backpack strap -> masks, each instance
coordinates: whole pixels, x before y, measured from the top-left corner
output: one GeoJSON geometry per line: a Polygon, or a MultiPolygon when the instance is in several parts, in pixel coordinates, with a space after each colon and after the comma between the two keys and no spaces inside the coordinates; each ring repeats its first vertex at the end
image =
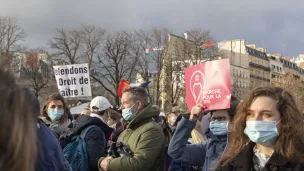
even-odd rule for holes
{"type": "Polygon", "coordinates": [[[79,138],[84,139],[87,133],[91,128],[95,127],[100,128],[95,125],[92,125],[88,127],[83,130],[80,135],[79,138]]]}
{"type": "MultiPolygon", "coordinates": [[[[99,129],[101,129],[99,127],[95,125],[92,125],[88,127],[83,130],[78,138],[83,139],[84,139],[87,133],[91,128],[96,127],[99,129]]],[[[101,130],[104,141],[104,144],[103,144],[106,149],[107,146],[107,139],[106,138],[103,130],[101,130]]]]}

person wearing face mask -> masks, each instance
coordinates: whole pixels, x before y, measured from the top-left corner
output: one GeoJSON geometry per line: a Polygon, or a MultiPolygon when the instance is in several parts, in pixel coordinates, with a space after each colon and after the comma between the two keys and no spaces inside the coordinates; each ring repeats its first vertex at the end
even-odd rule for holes
{"type": "Polygon", "coordinates": [[[109,157],[105,158],[101,158],[99,161],[99,170],[102,171],[157,171],[163,171],[164,159],[164,155],[165,137],[161,126],[154,121],[153,118],[159,115],[159,111],[153,108],[151,104],[148,103],[148,95],[145,89],[140,87],[131,87],[124,90],[121,100],[122,117],[129,123],[124,131],[120,135],[117,142],[121,142],[127,145],[134,155],[132,156],[124,156],[116,158],[109,157]]]}
{"type": "Polygon", "coordinates": [[[70,136],[71,136],[73,132],[72,127],[73,129],[73,124],[71,120],[69,119],[68,112],[69,109],[67,107],[63,97],[61,95],[57,94],[51,94],[47,99],[42,109],[41,117],[40,117],[47,126],[54,132],[55,132],[62,148],[63,148],[67,145],[70,140],[70,136]]]}
{"type": "Polygon", "coordinates": [[[91,113],[90,116],[86,115],[80,115],[77,119],[75,123],[75,127],[73,129],[73,136],[79,135],[85,131],[87,132],[84,138],[86,145],[86,149],[88,157],[88,163],[90,171],[98,171],[98,161],[100,157],[107,157],[107,143],[113,131],[113,129],[107,125],[108,115],[108,111],[112,106],[106,98],[102,96],[94,97],[90,103],[90,109],[91,113]]]}
{"type": "Polygon", "coordinates": [[[209,127],[211,132],[210,138],[207,141],[196,144],[188,144],[187,142],[190,136],[191,136],[191,132],[195,127],[197,123],[197,120],[201,120],[204,112],[203,109],[204,106],[199,104],[193,107],[191,112],[190,117],[183,117],[179,123],[177,127],[176,131],[170,143],[168,153],[174,160],[193,166],[200,166],[203,171],[211,171],[215,169],[217,158],[224,152],[227,145],[229,132],[228,126],[233,118],[238,104],[238,100],[232,96],[230,107],[229,109],[217,110],[211,111],[211,119],[209,127]]]}
{"type": "Polygon", "coordinates": [[[221,171],[285,171],[289,170],[296,171],[304,171],[304,126],[303,122],[304,118],[297,106],[293,96],[287,91],[281,88],[275,87],[260,87],[251,91],[239,106],[234,122],[234,126],[231,138],[231,144],[222,158],[216,170],[221,171]]]}
{"type": "Polygon", "coordinates": [[[120,120],[121,118],[121,113],[120,115],[117,111],[110,109],[107,110],[108,116],[107,125],[112,128],[114,129],[110,137],[110,141],[112,142],[116,142],[119,136],[124,129],[124,125],[123,124],[120,120]]]}
{"type": "Polygon", "coordinates": [[[172,132],[174,133],[176,128],[175,123],[177,119],[177,118],[179,115],[175,113],[171,112],[167,114],[167,122],[172,132]]]}

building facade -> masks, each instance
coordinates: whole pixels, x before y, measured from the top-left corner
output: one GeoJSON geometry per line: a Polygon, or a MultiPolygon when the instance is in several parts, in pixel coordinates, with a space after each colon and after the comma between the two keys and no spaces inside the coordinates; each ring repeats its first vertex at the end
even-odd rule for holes
{"type": "MultiPolygon", "coordinates": [[[[250,80],[250,87],[251,89],[259,86],[269,86],[270,84],[270,72],[271,70],[269,66],[270,66],[269,60],[268,60],[266,52],[263,52],[253,48],[246,46],[246,50],[249,55],[249,60],[250,80]]],[[[263,49],[265,48],[260,48],[263,49]]]]}
{"type": "Polygon", "coordinates": [[[204,61],[201,51],[201,47],[196,46],[195,42],[187,39],[187,37],[183,37],[177,36],[173,34],[168,34],[168,44],[165,46],[163,56],[163,67],[160,74],[161,80],[161,93],[160,97],[161,105],[161,109],[165,112],[170,112],[173,104],[178,104],[181,108],[186,110],[185,96],[184,81],[184,68],[193,65],[198,64],[204,61]]]}
{"type": "Polygon", "coordinates": [[[283,60],[279,58],[274,56],[269,56],[268,58],[270,63],[271,73],[270,72],[271,76],[270,78],[271,84],[272,85],[276,85],[277,83],[281,83],[282,79],[283,79],[283,75],[285,74],[283,65],[282,61],[283,60]]]}

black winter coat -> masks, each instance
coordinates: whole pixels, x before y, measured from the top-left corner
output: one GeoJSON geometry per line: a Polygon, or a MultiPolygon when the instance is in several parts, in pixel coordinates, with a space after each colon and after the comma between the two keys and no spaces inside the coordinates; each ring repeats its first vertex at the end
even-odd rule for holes
{"type": "Polygon", "coordinates": [[[83,130],[89,126],[94,125],[98,126],[99,128],[94,127],[90,129],[87,133],[85,137],[85,141],[87,146],[87,151],[88,155],[89,165],[91,171],[98,171],[98,161],[100,157],[106,157],[107,155],[107,147],[104,147],[104,141],[105,141],[107,145],[107,142],[113,130],[112,128],[111,128],[98,118],[85,115],[80,115],[77,120],[75,124],[74,133],[74,135],[80,135],[83,130]],[[102,132],[103,132],[106,138],[106,140],[104,138],[102,134],[102,132]]]}
{"type": "MultiPolygon", "coordinates": [[[[237,157],[225,166],[216,168],[216,171],[260,171],[255,169],[253,159],[254,154],[253,149],[255,145],[254,143],[250,143],[237,157]]],[[[274,151],[274,153],[269,160],[265,166],[261,171],[304,171],[304,163],[299,163],[289,162],[284,159],[281,155],[277,154],[274,151]]]]}

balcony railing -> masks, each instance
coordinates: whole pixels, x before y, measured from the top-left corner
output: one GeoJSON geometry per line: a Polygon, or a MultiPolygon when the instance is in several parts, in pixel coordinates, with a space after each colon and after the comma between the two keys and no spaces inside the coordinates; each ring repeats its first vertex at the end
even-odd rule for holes
{"type": "Polygon", "coordinates": [[[252,62],[249,62],[249,66],[250,66],[262,69],[267,71],[271,71],[270,67],[266,67],[252,62]]]}
{"type": "Polygon", "coordinates": [[[260,76],[256,76],[251,74],[250,75],[251,78],[260,79],[261,80],[270,82],[270,79],[261,77],[260,76]]]}

